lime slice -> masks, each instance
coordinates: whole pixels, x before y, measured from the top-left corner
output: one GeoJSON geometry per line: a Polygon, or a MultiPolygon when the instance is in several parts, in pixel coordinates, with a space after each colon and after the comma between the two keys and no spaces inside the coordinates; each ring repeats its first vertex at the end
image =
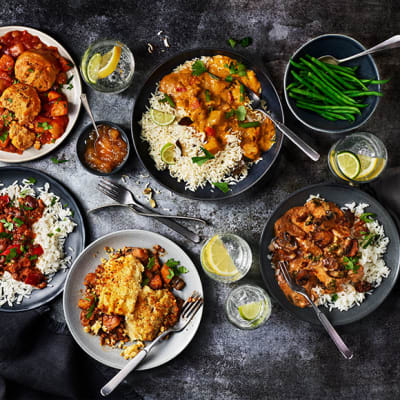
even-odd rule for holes
{"type": "Polygon", "coordinates": [[[90,82],[94,84],[97,82],[98,78],[98,73],[100,68],[102,57],[100,53],[95,53],[90,59],[88,64],[87,67],[87,74],[86,74],[89,81],[90,82]]]}
{"type": "Polygon", "coordinates": [[[98,71],[98,78],[101,79],[105,78],[113,73],[117,67],[121,56],[121,52],[122,50],[120,46],[114,46],[113,49],[108,52],[102,56],[100,67],[98,71]]]}
{"type": "Polygon", "coordinates": [[[172,143],[167,143],[162,147],[161,152],[161,157],[162,161],[169,165],[171,165],[175,164],[176,160],[175,159],[175,145],[172,143]]]}
{"type": "Polygon", "coordinates": [[[346,176],[351,179],[355,179],[360,172],[361,168],[361,163],[358,157],[353,153],[348,151],[344,151],[337,154],[337,162],[342,173],[346,176]]]}
{"type": "Polygon", "coordinates": [[[169,125],[175,120],[175,116],[176,115],[165,112],[154,109],[150,109],[150,113],[152,121],[158,125],[163,126],[169,125]]]}
{"type": "Polygon", "coordinates": [[[262,306],[261,301],[259,302],[253,302],[242,305],[238,307],[238,309],[240,316],[244,319],[248,321],[253,321],[259,314],[261,310],[262,306]]]}
{"type": "Polygon", "coordinates": [[[207,246],[207,250],[206,253],[207,263],[210,269],[214,270],[217,275],[228,277],[232,277],[239,273],[238,269],[236,267],[223,242],[217,234],[212,238],[207,246]]]}
{"type": "Polygon", "coordinates": [[[357,179],[363,178],[369,175],[376,169],[378,162],[378,158],[374,157],[370,157],[362,154],[358,154],[358,157],[360,161],[361,165],[361,171],[357,177],[357,179]]]}

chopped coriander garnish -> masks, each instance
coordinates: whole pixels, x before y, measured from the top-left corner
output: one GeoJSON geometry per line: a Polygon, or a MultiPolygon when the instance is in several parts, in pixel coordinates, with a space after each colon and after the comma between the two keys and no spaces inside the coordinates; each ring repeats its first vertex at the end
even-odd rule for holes
{"type": "Polygon", "coordinates": [[[5,132],[0,135],[0,140],[4,143],[7,139],[9,134],[7,133],[9,132],[5,132]]]}
{"type": "Polygon", "coordinates": [[[14,217],[13,220],[18,227],[22,226],[24,223],[25,222],[20,219],[16,217],[14,217]]]}
{"type": "Polygon", "coordinates": [[[29,178],[28,179],[29,183],[34,184],[38,181],[34,178],[32,177],[31,177],[29,178]]]}
{"type": "Polygon", "coordinates": [[[211,100],[211,98],[210,93],[208,89],[206,89],[205,92],[205,98],[206,102],[210,102],[211,100]]]}
{"type": "Polygon", "coordinates": [[[13,227],[13,223],[9,222],[5,219],[1,219],[0,221],[3,225],[4,229],[9,230],[7,231],[12,231],[14,226],[13,227]]]}
{"type": "Polygon", "coordinates": [[[8,98],[7,100],[10,104],[11,102],[12,104],[13,100],[12,98],[8,98]]]}
{"type": "Polygon", "coordinates": [[[55,157],[51,157],[51,161],[55,164],[60,164],[70,161],[66,159],[60,159],[60,160],[55,157]]]}
{"type": "Polygon", "coordinates": [[[361,266],[357,264],[359,260],[359,258],[357,257],[350,257],[344,256],[343,259],[344,265],[346,270],[352,270],[353,272],[357,272],[360,267],[361,266]]]}
{"type": "Polygon", "coordinates": [[[192,162],[197,164],[197,165],[201,166],[207,161],[216,157],[206,149],[202,147],[201,146],[201,150],[204,152],[205,156],[197,157],[192,157],[192,162]]]}
{"type": "Polygon", "coordinates": [[[33,255],[31,256],[30,257],[31,262],[32,261],[37,259],[39,257],[37,255],[33,255]]]}
{"type": "Polygon", "coordinates": [[[54,235],[54,233],[48,233],[47,236],[49,237],[53,237],[54,235]]]}
{"type": "Polygon", "coordinates": [[[50,204],[51,206],[55,206],[53,205],[55,204],[57,200],[56,197],[53,197],[50,204]]]}
{"type": "Polygon", "coordinates": [[[187,273],[188,271],[188,269],[183,266],[179,266],[180,262],[171,258],[165,264],[169,269],[169,273],[167,276],[168,279],[172,279],[175,275],[179,275],[183,273],[187,273]]]}
{"type": "Polygon", "coordinates": [[[170,259],[169,258],[165,264],[168,266],[166,267],[172,268],[177,266],[181,263],[180,262],[175,260],[172,258],[170,259]]]}
{"type": "Polygon", "coordinates": [[[6,255],[6,263],[8,263],[14,258],[17,256],[17,252],[16,248],[12,248],[8,251],[10,252],[6,255]]]}
{"type": "Polygon", "coordinates": [[[331,301],[334,302],[338,299],[338,295],[339,294],[335,293],[331,296],[331,301]]]}
{"type": "Polygon", "coordinates": [[[207,69],[203,62],[200,60],[196,60],[192,65],[192,75],[197,76],[198,76],[207,71],[207,69]]]}
{"type": "Polygon", "coordinates": [[[225,182],[213,182],[212,184],[219,189],[224,193],[226,193],[230,190],[229,185],[225,182]]]}
{"type": "Polygon", "coordinates": [[[151,270],[155,264],[155,258],[154,256],[150,258],[149,259],[148,263],[146,267],[147,270],[151,270]]]}
{"type": "Polygon", "coordinates": [[[226,75],[225,81],[230,82],[234,81],[233,80],[233,79],[232,75],[228,75],[227,77],[226,75]]]}
{"type": "Polygon", "coordinates": [[[27,70],[31,73],[32,73],[35,71],[31,68],[30,68],[27,70]]]}
{"type": "Polygon", "coordinates": [[[168,269],[169,273],[167,276],[167,279],[172,279],[174,276],[174,271],[170,268],[168,269]]]}
{"type": "Polygon", "coordinates": [[[61,232],[61,229],[60,228],[56,228],[57,233],[58,232],[61,232]]]}
{"type": "Polygon", "coordinates": [[[142,287],[146,285],[148,285],[148,284],[150,281],[148,277],[145,277],[142,281],[141,285],[142,287]]]}
{"type": "Polygon", "coordinates": [[[239,127],[246,128],[258,127],[260,126],[260,122],[256,121],[251,121],[253,122],[239,122],[239,127]]]}

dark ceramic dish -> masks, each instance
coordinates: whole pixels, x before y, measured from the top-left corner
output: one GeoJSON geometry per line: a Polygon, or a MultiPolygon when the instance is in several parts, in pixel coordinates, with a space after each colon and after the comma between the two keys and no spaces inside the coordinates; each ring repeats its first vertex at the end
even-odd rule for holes
{"type": "MultiPolygon", "coordinates": [[[[35,189],[43,186],[46,182],[50,184],[49,191],[60,197],[62,204],[67,204],[73,213],[72,220],[77,224],[73,232],[69,234],[64,245],[64,251],[67,256],[72,256],[71,265],[85,247],[85,230],[84,221],[78,205],[72,195],[59,183],[54,179],[40,171],[25,167],[0,167],[0,182],[7,186],[18,180],[20,184],[23,179],[35,178],[37,182],[33,185],[35,189]]],[[[0,307],[0,312],[16,312],[34,309],[50,301],[63,291],[65,281],[67,277],[66,271],[59,270],[53,277],[50,284],[46,288],[39,290],[34,290],[29,298],[25,298],[20,304],[15,303],[12,307],[5,304],[0,307]]]]}
{"type": "Polygon", "coordinates": [[[367,296],[363,303],[359,306],[355,306],[349,310],[341,312],[336,309],[329,312],[326,307],[319,307],[334,325],[343,325],[358,321],[374,311],[386,298],[394,286],[398,277],[400,265],[400,250],[399,233],[393,220],[389,214],[375,198],[360,190],[348,186],[333,184],[319,184],[306,187],[295,192],[279,205],[267,222],[262,235],[260,245],[260,257],[262,277],[269,291],[283,308],[289,311],[299,319],[316,324],[321,324],[311,308],[300,309],[289,302],[281,290],[274,275],[274,270],[268,257],[269,253],[268,247],[274,235],[274,222],[293,206],[300,206],[304,204],[311,194],[315,195],[319,194],[322,198],[337,203],[340,207],[353,202],[370,204],[366,211],[375,213],[379,222],[383,225],[385,234],[389,239],[389,244],[384,259],[391,271],[388,277],[384,278],[380,286],[374,290],[372,294],[367,296]]]}
{"type": "Polygon", "coordinates": [[[89,135],[94,129],[92,123],[86,126],[80,135],[77,142],[77,155],[80,162],[85,169],[89,172],[96,175],[101,176],[109,176],[114,174],[121,170],[126,163],[129,157],[130,153],[130,144],[128,136],[122,128],[116,124],[108,121],[96,121],[96,126],[103,125],[107,125],[119,131],[122,138],[127,144],[127,153],[123,161],[118,166],[108,173],[104,173],[99,171],[92,168],[86,163],[84,155],[86,148],[86,141],[89,135]]]}
{"type": "Polygon", "coordinates": [[[225,194],[217,188],[211,187],[208,183],[205,188],[199,189],[194,192],[185,189],[185,182],[178,182],[175,178],[171,177],[168,171],[158,171],[153,160],[150,155],[148,144],[140,138],[141,130],[139,123],[143,114],[149,106],[149,99],[155,90],[158,83],[165,75],[171,72],[178,66],[191,59],[204,56],[214,56],[219,54],[228,56],[244,63],[248,69],[254,70],[262,86],[262,98],[266,100],[268,108],[276,119],[283,122],[284,117],[281,103],[275,88],[271,81],[262,69],[256,65],[255,61],[251,61],[238,54],[231,51],[214,49],[197,49],[186,51],[175,56],[156,68],[149,76],[140,91],[136,99],[132,119],[132,136],[137,155],[146,169],[161,185],[178,194],[188,198],[200,200],[217,200],[230,198],[241,194],[252,187],[264,177],[271,168],[276,160],[280,151],[283,139],[282,135],[278,130],[276,133],[276,142],[271,149],[262,155],[262,160],[249,169],[248,175],[245,179],[233,186],[230,186],[231,190],[225,194]]]}
{"type": "MultiPolygon", "coordinates": [[[[296,100],[288,96],[287,90],[284,90],[286,101],[290,109],[297,119],[307,127],[317,131],[333,134],[347,132],[358,128],[364,124],[371,116],[378,105],[379,97],[373,96],[368,96],[363,98],[363,102],[370,105],[362,109],[362,113],[356,117],[354,122],[338,120],[336,121],[330,121],[323,118],[311,111],[299,108],[295,105],[296,100]]],[[[324,55],[331,55],[339,59],[345,58],[365,50],[365,49],[359,42],[352,38],[344,35],[336,34],[328,34],[317,37],[311,40],[298,49],[291,58],[296,61],[308,54],[317,58],[324,55]]],[[[358,66],[357,75],[362,78],[374,79],[378,80],[380,79],[377,67],[371,55],[368,55],[343,63],[344,66],[358,66]]],[[[284,87],[286,88],[294,79],[291,74],[292,66],[289,61],[286,68],[284,78],[284,87]]],[[[376,91],[380,91],[380,85],[369,85],[370,90],[376,91]]]]}

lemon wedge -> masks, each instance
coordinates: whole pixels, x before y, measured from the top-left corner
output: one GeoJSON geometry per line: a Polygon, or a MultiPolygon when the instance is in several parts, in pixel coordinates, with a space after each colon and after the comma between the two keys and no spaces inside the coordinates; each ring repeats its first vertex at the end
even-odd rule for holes
{"type": "Polygon", "coordinates": [[[218,235],[211,238],[205,249],[205,254],[204,254],[207,267],[205,268],[218,275],[226,277],[232,277],[239,273],[239,272],[227,250],[223,242],[218,235]]]}
{"type": "Polygon", "coordinates": [[[118,64],[121,56],[121,52],[122,50],[120,46],[114,46],[113,49],[108,52],[102,56],[99,70],[98,71],[98,76],[97,74],[98,79],[102,79],[105,78],[113,73],[117,67],[118,64]]]}
{"type": "Polygon", "coordinates": [[[372,173],[376,168],[378,163],[378,158],[374,157],[370,157],[362,154],[358,154],[358,157],[360,161],[361,165],[361,170],[357,178],[358,179],[366,177],[372,173]]]}

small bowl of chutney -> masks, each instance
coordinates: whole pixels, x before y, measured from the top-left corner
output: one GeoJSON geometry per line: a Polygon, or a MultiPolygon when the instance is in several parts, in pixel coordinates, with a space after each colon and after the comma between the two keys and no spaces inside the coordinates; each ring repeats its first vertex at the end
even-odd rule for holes
{"type": "Polygon", "coordinates": [[[115,124],[108,121],[96,121],[96,125],[100,136],[98,136],[92,124],[89,124],[83,131],[77,141],[77,151],[78,159],[86,170],[98,176],[106,176],[114,174],[122,169],[128,159],[130,152],[130,146],[128,137],[122,128],[115,124]]]}

